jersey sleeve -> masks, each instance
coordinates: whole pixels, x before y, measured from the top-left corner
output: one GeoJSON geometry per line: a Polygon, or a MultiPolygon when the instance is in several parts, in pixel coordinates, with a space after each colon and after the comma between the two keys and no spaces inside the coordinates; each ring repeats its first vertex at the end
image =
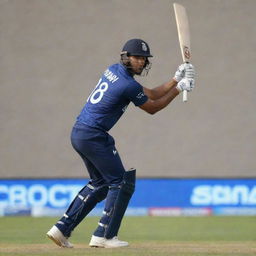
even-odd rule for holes
{"type": "Polygon", "coordinates": [[[128,84],[128,85],[124,91],[124,96],[128,99],[133,102],[135,106],[139,106],[145,103],[148,99],[147,95],[144,94],[143,88],[138,82],[134,81],[133,83],[128,84]]]}

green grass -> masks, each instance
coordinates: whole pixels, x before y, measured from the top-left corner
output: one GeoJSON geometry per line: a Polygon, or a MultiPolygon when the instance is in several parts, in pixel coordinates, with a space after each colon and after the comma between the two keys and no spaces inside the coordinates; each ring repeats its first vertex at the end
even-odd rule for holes
{"type": "Polygon", "coordinates": [[[103,255],[110,256],[129,256],[133,255],[144,256],[165,256],[169,255],[182,256],[201,256],[205,255],[209,256],[213,255],[224,256],[234,255],[239,256],[247,256],[256,255],[256,217],[125,217],[119,233],[119,238],[130,242],[130,247],[119,249],[100,249],[90,248],[88,245],[91,235],[97,224],[98,218],[90,217],[83,221],[73,234],[70,241],[77,246],[73,249],[58,248],[44,235],[57,219],[53,218],[9,217],[2,217],[0,220],[0,255],[22,256],[35,256],[58,255],[66,256],[69,255],[75,256],[86,255],[98,256],[103,255]]]}

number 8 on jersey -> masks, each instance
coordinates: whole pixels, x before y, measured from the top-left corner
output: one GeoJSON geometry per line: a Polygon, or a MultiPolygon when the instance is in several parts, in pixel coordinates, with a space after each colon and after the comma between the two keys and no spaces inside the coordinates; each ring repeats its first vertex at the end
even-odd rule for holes
{"type": "Polygon", "coordinates": [[[100,79],[97,85],[96,86],[96,87],[89,97],[87,101],[88,103],[89,99],[92,104],[97,104],[102,98],[104,94],[104,92],[106,92],[108,88],[108,83],[106,82],[101,83],[102,79],[100,79]]]}

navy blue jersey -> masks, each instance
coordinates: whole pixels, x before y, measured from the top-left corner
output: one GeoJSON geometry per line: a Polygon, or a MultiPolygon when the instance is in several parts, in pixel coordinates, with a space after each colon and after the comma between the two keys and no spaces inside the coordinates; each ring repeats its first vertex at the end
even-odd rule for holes
{"type": "Polygon", "coordinates": [[[88,98],[86,103],[77,119],[80,122],[92,127],[98,128],[107,131],[111,129],[119,119],[125,111],[127,107],[131,101],[137,106],[144,104],[149,98],[143,93],[143,88],[133,77],[122,64],[115,64],[111,66],[104,72],[97,85],[88,98]]]}

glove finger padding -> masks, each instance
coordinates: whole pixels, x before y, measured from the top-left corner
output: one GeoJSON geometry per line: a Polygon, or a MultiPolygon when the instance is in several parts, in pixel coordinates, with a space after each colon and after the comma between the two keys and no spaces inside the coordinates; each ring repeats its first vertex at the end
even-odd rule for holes
{"type": "Polygon", "coordinates": [[[173,78],[178,82],[180,82],[183,78],[194,79],[195,77],[195,71],[194,66],[190,63],[184,63],[180,65],[175,73],[174,77],[173,78]]]}
{"type": "Polygon", "coordinates": [[[175,73],[174,77],[173,78],[178,82],[182,80],[183,77],[184,79],[185,73],[185,63],[184,63],[180,65],[175,73]]]}
{"type": "Polygon", "coordinates": [[[194,79],[195,75],[195,71],[194,66],[190,63],[185,63],[185,78],[192,79],[194,79]]]}
{"type": "Polygon", "coordinates": [[[176,87],[180,92],[185,90],[189,92],[192,91],[192,90],[194,87],[195,86],[194,79],[183,78],[177,85],[176,87]]]}
{"type": "Polygon", "coordinates": [[[195,80],[193,79],[192,78],[190,82],[191,84],[191,90],[193,90],[195,86],[195,80]]]}

